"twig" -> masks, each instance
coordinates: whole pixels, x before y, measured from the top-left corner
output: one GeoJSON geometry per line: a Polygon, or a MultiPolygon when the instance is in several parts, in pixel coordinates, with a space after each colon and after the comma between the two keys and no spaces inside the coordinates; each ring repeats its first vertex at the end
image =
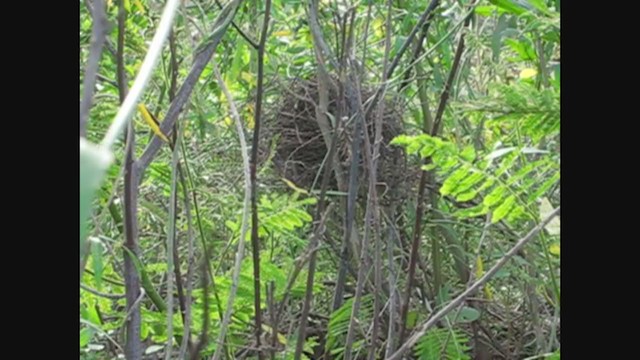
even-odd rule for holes
{"type": "Polygon", "coordinates": [[[142,287],[138,289],[140,293],[139,295],[135,300],[133,304],[126,314],[123,320],[124,321],[128,321],[132,314],[133,314],[133,310],[132,309],[136,308],[140,303],[146,294],[145,290],[142,287]]]}
{"type": "Polygon", "coordinates": [[[84,319],[80,319],[80,323],[84,324],[103,334],[107,339],[117,347],[119,351],[123,352],[123,350],[121,346],[106,332],[98,326],[84,319]]]}
{"type": "MultiPolygon", "coordinates": [[[[381,310],[382,282],[382,258],[381,231],[379,215],[380,213],[376,186],[377,182],[377,174],[380,145],[382,142],[382,121],[384,110],[384,102],[380,102],[378,106],[377,113],[375,119],[375,133],[373,150],[368,159],[370,171],[369,196],[369,201],[367,204],[367,212],[371,212],[374,223],[374,281],[376,290],[374,294],[374,312],[373,325],[371,340],[371,345],[369,349],[368,360],[375,360],[378,340],[378,333],[380,325],[380,317],[384,311],[381,310]]],[[[383,72],[382,83],[386,82],[386,76],[389,59],[391,45],[392,17],[392,1],[388,0],[387,9],[385,45],[383,64],[383,72]]],[[[386,96],[384,90],[382,96],[386,96]]],[[[369,141],[365,144],[369,147],[369,141]]]]}
{"type": "Polygon", "coordinates": [[[310,250],[309,263],[309,268],[306,286],[305,298],[302,311],[300,318],[300,325],[294,358],[296,360],[301,359],[302,352],[304,347],[306,327],[309,313],[313,296],[313,289],[316,266],[316,257],[319,239],[324,231],[324,226],[327,216],[331,209],[332,205],[331,203],[322,216],[320,212],[324,210],[324,196],[326,192],[326,184],[329,182],[324,180],[329,178],[331,172],[329,168],[323,175],[323,183],[316,217],[321,217],[309,245],[310,250]]]}
{"type": "Polygon", "coordinates": [[[104,43],[106,39],[108,28],[108,21],[105,12],[103,0],[96,0],[96,6],[93,11],[93,17],[92,36],[88,63],[85,72],[83,84],[83,96],[80,105],[80,137],[86,137],[87,125],[97,74],[98,69],[104,43]]]}
{"type": "MultiPolygon", "coordinates": [[[[358,176],[358,165],[360,160],[361,134],[361,121],[356,121],[354,128],[354,136],[351,142],[351,160],[347,190],[345,229],[340,251],[340,265],[337,278],[332,309],[334,311],[338,309],[342,304],[343,300],[343,294],[346,281],[346,273],[350,254],[349,247],[354,231],[354,224],[356,195],[359,189],[358,176]]],[[[353,22],[356,14],[352,12],[350,20],[352,25],[349,34],[345,36],[344,55],[342,61],[345,68],[347,54],[352,47],[353,39],[353,22]]],[[[339,100],[340,102],[345,93],[341,90],[339,100]]],[[[341,112],[340,116],[346,117],[350,114],[342,114],[341,112]]],[[[341,72],[341,80],[345,77],[341,72]]],[[[345,24],[347,24],[346,13],[345,15],[345,24]]]]}
{"type": "MultiPolygon", "coordinates": [[[[260,255],[259,236],[258,232],[259,226],[257,204],[257,182],[256,175],[261,121],[263,96],[264,90],[264,59],[266,40],[269,26],[271,9],[271,0],[266,0],[265,5],[265,13],[258,51],[258,66],[254,128],[252,143],[250,168],[251,202],[252,221],[251,222],[251,241],[253,261],[254,287],[255,326],[256,346],[260,350],[262,325],[261,312],[260,255]]],[[[258,349],[258,360],[262,360],[263,356],[262,352],[258,349]]]]}
{"type": "Polygon", "coordinates": [[[125,297],[127,295],[123,294],[109,294],[100,292],[85,285],[81,283],[80,288],[89,292],[97,296],[98,296],[113,300],[117,300],[125,297]]]}
{"type": "Polygon", "coordinates": [[[169,219],[167,239],[167,328],[167,345],[165,349],[165,360],[170,360],[173,347],[173,297],[174,275],[174,266],[180,266],[174,263],[174,249],[176,234],[176,223],[177,219],[176,215],[177,195],[178,189],[177,189],[179,165],[179,144],[181,136],[174,133],[176,143],[173,150],[171,166],[171,184],[169,210],[169,219]]]}
{"type": "Polygon", "coordinates": [[[184,195],[185,211],[187,222],[188,249],[187,260],[188,264],[187,267],[186,282],[187,286],[185,303],[184,318],[183,340],[179,352],[179,359],[183,359],[191,342],[190,340],[191,332],[190,330],[192,318],[191,306],[193,285],[193,270],[194,248],[194,234],[190,202],[188,197],[186,184],[183,183],[184,195]]]}
{"type": "Polygon", "coordinates": [[[204,290],[203,293],[203,301],[204,305],[203,318],[203,322],[202,331],[199,337],[198,341],[190,353],[189,360],[198,360],[200,359],[199,355],[202,350],[207,342],[209,329],[210,325],[209,307],[209,283],[207,280],[208,269],[208,265],[207,265],[210,260],[206,253],[201,265],[202,277],[202,282],[204,290]]]}
{"type": "MultiPolygon", "coordinates": [[[[231,25],[250,45],[255,49],[259,49],[259,44],[258,44],[254,41],[244,32],[239,27],[234,21],[233,22],[232,20],[231,25]]],[[[224,8],[223,7],[218,0],[215,1],[220,10],[221,9],[224,8]]]]}
{"type": "Polygon", "coordinates": [[[228,101],[231,113],[231,117],[235,120],[236,127],[239,137],[243,164],[245,183],[245,192],[244,196],[240,238],[238,244],[232,278],[232,282],[225,313],[220,326],[220,331],[217,341],[218,345],[211,360],[216,360],[220,359],[222,346],[233,310],[233,305],[237,291],[245,244],[248,227],[249,208],[251,197],[250,166],[248,155],[248,149],[246,141],[244,137],[244,131],[241,120],[234,101],[221,76],[218,68],[214,61],[213,67],[215,76],[224,94],[228,101]]]}
{"type": "Polygon", "coordinates": [[[418,330],[408,338],[406,342],[392,355],[386,358],[386,360],[397,360],[401,358],[404,353],[408,350],[432,327],[441,319],[463,302],[468,296],[475,292],[483,285],[487,282],[514,256],[532,239],[556,216],[560,215],[560,206],[554,210],[539,224],[535,227],[526,235],[522,238],[484,275],[462,293],[429,319],[418,327],[418,330]]]}
{"type": "MultiPolygon", "coordinates": [[[[391,78],[395,69],[398,65],[402,57],[412,42],[419,30],[423,27],[429,16],[439,4],[439,0],[432,0],[425,10],[412,30],[404,42],[386,71],[386,78],[389,79],[391,78]]],[[[369,114],[376,104],[378,100],[387,86],[387,82],[383,82],[376,90],[365,111],[365,118],[369,114]]]]}

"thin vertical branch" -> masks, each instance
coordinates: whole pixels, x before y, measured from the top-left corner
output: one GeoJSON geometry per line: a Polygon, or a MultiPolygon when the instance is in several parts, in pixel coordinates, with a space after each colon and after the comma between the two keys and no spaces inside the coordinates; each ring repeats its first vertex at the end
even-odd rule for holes
{"type": "Polygon", "coordinates": [[[258,349],[258,359],[263,360],[263,355],[260,346],[260,336],[262,328],[261,309],[261,303],[260,296],[261,292],[260,277],[260,249],[258,231],[257,188],[256,172],[257,168],[259,139],[260,133],[262,109],[262,104],[264,88],[264,57],[266,41],[269,26],[271,7],[271,0],[266,0],[265,5],[265,13],[258,51],[258,63],[257,92],[255,110],[254,131],[253,136],[250,169],[251,195],[252,225],[251,228],[251,241],[253,257],[254,281],[255,299],[254,297],[256,336],[256,346],[258,349]]]}
{"type": "MultiPolygon", "coordinates": [[[[358,315],[365,282],[367,281],[366,274],[369,270],[369,258],[366,249],[369,249],[369,240],[371,236],[371,223],[374,228],[374,236],[380,232],[379,227],[377,203],[377,194],[375,186],[376,178],[376,165],[373,159],[374,150],[372,150],[365,119],[366,119],[362,103],[360,81],[356,67],[356,62],[355,51],[351,50],[349,56],[350,65],[354,69],[350,75],[351,90],[350,95],[351,108],[356,110],[356,122],[359,123],[362,129],[362,134],[357,134],[354,136],[363,138],[364,145],[363,154],[369,174],[369,178],[368,199],[365,214],[365,228],[364,235],[362,239],[360,259],[356,287],[355,297],[353,303],[347,336],[345,342],[344,359],[347,360],[351,359],[351,350],[354,339],[356,323],[356,318],[358,315]]],[[[375,348],[375,338],[370,346],[375,348]]],[[[382,288],[376,288],[376,293],[380,292],[382,288]]]]}
{"type": "MultiPolygon", "coordinates": [[[[105,40],[105,47],[110,54],[114,59],[118,56],[115,49],[108,36],[105,40]]],[[[91,0],[86,0],[82,2],[84,3],[87,10],[92,17],[94,16],[94,11],[93,4],[91,4],[91,0]]]]}
{"type": "MultiPolygon", "coordinates": [[[[380,215],[376,185],[377,185],[377,173],[380,148],[382,141],[382,120],[384,112],[384,101],[380,101],[375,118],[375,133],[373,151],[371,155],[368,159],[370,171],[369,196],[369,201],[367,204],[367,208],[371,207],[372,218],[374,222],[374,279],[375,287],[372,338],[368,356],[368,360],[374,360],[376,355],[382,303],[382,260],[380,215]]],[[[387,81],[387,70],[391,45],[392,19],[392,0],[388,0],[387,5],[385,48],[383,63],[383,69],[382,84],[387,81]]],[[[385,93],[383,90],[382,96],[384,99],[385,93]]]]}
{"type": "Polygon", "coordinates": [[[100,60],[102,53],[103,46],[105,42],[109,25],[105,12],[103,0],[95,0],[95,6],[93,10],[93,21],[91,43],[88,61],[86,66],[83,84],[83,96],[80,105],[79,117],[80,119],[80,137],[86,137],[87,125],[90,110],[92,103],[93,94],[100,60]]]}
{"type": "Polygon", "coordinates": [[[246,235],[248,228],[249,209],[252,189],[250,180],[251,176],[250,164],[248,156],[248,149],[246,141],[244,137],[244,129],[234,101],[223,80],[216,64],[213,64],[214,73],[219,85],[228,101],[231,113],[231,117],[235,120],[236,127],[239,137],[243,162],[245,185],[245,189],[240,237],[233,270],[231,287],[227,302],[226,310],[220,326],[220,332],[218,336],[216,350],[211,360],[217,360],[220,358],[226,333],[233,310],[233,305],[237,291],[241,267],[244,254],[246,235]]]}
{"type": "MultiPolygon", "coordinates": [[[[339,116],[333,129],[333,136],[329,139],[330,130],[326,115],[328,99],[329,84],[330,80],[327,73],[323,55],[319,44],[323,34],[314,32],[313,35],[315,52],[318,63],[318,82],[320,103],[316,109],[316,119],[322,131],[323,137],[328,148],[327,163],[327,168],[324,170],[315,220],[318,224],[312,238],[309,247],[311,252],[309,258],[309,269],[307,279],[305,296],[299,325],[298,338],[294,355],[294,360],[300,360],[306,338],[306,327],[313,297],[313,287],[315,278],[316,264],[316,252],[321,234],[321,230],[324,226],[324,219],[321,218],[325,208],[325,197],[332,171],[336,169],[336,177],[338,184],[342,183],[341,173],[338,171],[339,167],[335,160],[335,156],[337,145],[337,136],[342,125],[342,120],[339,116]]],[[[309,17],[316,16],[317,4],[316,0],[311,0],[309,6],[309,17]]]]}
{"type": "MultiPolygon", "coordinates": [[[[171,183],[169,211],[169,219],[166,250],[167,254],[167,345],[165,348],[165,360],[170,360],[172,355],[173,343],[173,304],[174,266],[180,266],[174,262],[174,249],[176,234],[176,223],[177,219],[176,215],[178,174],[179,170],[179,145],[176,143],[173,150],[171,166],[171,183]]],[[[180,136],[176,136],[176,141],[180,142],[180,136]]]]}
{"type": "Polygon", "coordinates": [[[127,11],[124,5],[124,0],[119,0],[118,17],[118,26],[117,49],[117,54],[116,58],[117,64],[117,82],[119,90],[119,97],[121,105],[124,101],[128,91],[127,79],[125,70],[124,57],[124,43],[127,15],[127,11]]]}
{"type": "Polygon", "coordinates": [[[210,314],[209,287],[209,282],[207,281],[208,265],[210,260],[205,253],[201,267],[201,275],[203,290],[203,324],[202,331],[199,337],[198,341],[190,353],[189,360],[199,360],[200,358],[199,354],[202,350],[207,342],[209,329],[210,325],[210,319],[209,312],[210,314]]]}
{"type": "MultiPolygon", "coordinates": [[[[186,181],[182,182],[185,209],[187,224],[188,250],[187,257],[186,292],[184,313],[183,320],[183,330],[182,341],[179,352],[178,359],[184,359],[191,342],[191,332],[190,330],[192,318],[191,306],[193,286],[193,275],[194,243],[194,236],[193,223],[191,213],[191,207],[189,197],[187,191],[186,181]]],[[[205,269],[205,274],[208,274],[208,265],[205,269]]]]}
{"type": "MultiPolygon", "coordinates": [[[[347,265],[350,253],[349,249],[349,245],[353,236],[356,197],[359,186],[358,181],[358,167],[360,156],[361,132],[361,123],[356,119],[354,128],[353,139],[351,142],[351,162],[349,170],[349,175],[347,192],[345,228],[343,240],[341,247],[340,260],[340,265],[337,277],[333,304],[332,309],[334,311],[342,305],[344,288],[346,281],[347,265]]],[[[347,53],[352,50],[353,38],[353,25],[356,12],[352,10],[350,20],[350,30],[345,42],[343,59],[343,64],[346,64],[347,53]]],[[[345,14],[344,30],[346,33],[349,22],[347,19],[347,14],[345,14]]],[[[341,80],[344,80],[345,74],[341,72],[341,80]]],[[[351,117],[351,113],[343,115],[351,117]]],[[[348,94],[351,89],[346,89],[348,94]]]]}
{"type": "Polygon", "coordinates": [[[364,41],[363,46],[362,63],[361,61],[362,67],[361,77],[363,75],[364,75],[366,67],[367,54],[368,46],[367,48],[367,43],[369,36],[369,30],[371,19],[373,1],[369,1],[366,18],[365,25],[363,40],[364,41]]]}
{"type": "MultiPolygon", "coordinates": [[[[140,297],[140,279],[135,267],[134,260],[129,253],[139,256],[138,244],[137,201],[138,194],[137,177],[134,154],[136,144],[134,127],[133,123],[129,123],[126,135],[124,174],[124,224],[125,234],[124,269],[125,291],[127,307],[127,312],[131,314],[126,323],[126,331],[125,354],[127,360],[137,360],[142,358],[142,346],[140,337],[141,315],[137,299],[140,297]]],[[[125,26],[127,13],[124,4],[124,0],[120,0],[118,18],[118,39],[116,57],[119,92],[119,97],[121,104],[125,101],[128,92],[124,64],[124,48],[125,26]]]]}
{"type": "Polygon", "coordinates": [[[126,325],[126,333],[125,356],[127,360],[139,360],[142,356],[142,346],[140,336],[141,316],[138,302],[136,301],[140,295],[140,279],[134,263],[134,260],[127,250],[136,256],[139,256],[138,239],[137,206],[138,188],[137,171],[136,171],[134,155],[135,143],[135,133],[133,123],[130,123],[128,127],[127,136],[128,141],[125,158],[124,191],[125,191],[124,202],[125,214],[124,218],[125,222],[125,241],[124,264],[125,272],[124,276],[126,293],[127,307],[127,311],[131,314],[126,325]]]}
{"type": "MultiPolygon", "coordinates": [[[[173,244],[173,259],[175,266],[173,267],[175,283],[177,292],[181,316],[184,324],[187,324],[187,307],[191,306],[190,302],[188,303],[185,297],[180,266],[179,247],[179,239],[176,235],[173,244]]],[[[170,59],[170,84],[168,94],[170,102],[175,98],[177,87],[178,67],[176,43],[176,39],[175,32],[172,30],[169,37],[170,59]]],[[[180,183],[183,189],[184,195],[185,209],[188,209],[188,199],[187,184],[183,170],[179,161],[176,165],[180,183]]],[[[177,131],[177,124],[175,124],[171,143],[170,146],[173,153],[177,148],[181,147],[183,152],[182,156],[186,157],[185,151],[182,141],[178,144],[177,131]]],[[[177,206],[177,195],[174,200],[174,205],[177,206]]],[[[189,338],[187,338],[189,346],[193,346],[189,338]]],[[[174,221],[175,216],[170,216],[170,221],[174,221]]],[[[187,218],[190,222],[190,213],[187,213],[187,218]]],[[[189,227],[193,224],[187,223],[189,227]]],[[[181,359],[185,354],[183,351],[181,359]]],[[[189,231],[193,230],[189,228],[189,231]]]]}
{"type": "Polygon", "coordinates": [[[392,240],[395,235],[392,224],[389,224],[389,232],[387,246],[387,253],[389,272],[388,276],[390,297],[389,298],[389,318],[387,338],[385,353],[385,357],[391,356],[395,348],[395,330],[396,322],[395,318],[396,314],[397,290],[397,278],[394,266],[393,247],[394,241],[392,240]]]}
{"type": "MultiPolygon", "coordinates": [[[[430,176],[427,171],[422,171],[419,185],[413,236],[412,237],[412,242],[409,267],[407,277],[407,285],[402,304],[401,312],[400,341],[403,342],[406,329],[406,321],[415,274],[417,260],[422,229],[422,220],[424,213],[424,200],[426,184],[430,176]]],[[[461,33],[458,45],[450,73],[441,95],[432,128],[429,133],[433,136],[438,135],[444,112],[450,93],[451,86],[456,75],[464,48],[464,33],[461,33]]]]}
{"type": "MultiPolygon", "coordinates": [[[[420,18],[398,51],[387,69],[386,74],[387,79],[391,78],[402,57],[408,48],[410,46],[419,30],[423,27],[431,14],[439,4],[439,0],[432,0],[420,17],[420,18]]],[[[373,95],[371,100],[365,110],[365,117],[369,114],[376,105],[386,87],[389,85],[385,82],[378,87],[373,95]]]]}
{"type": "MultiPolygon", "coordinates": [[[[313,297],[313,289],[316,266],[316,256],[318,247],[319,239],[323,235],[327,215],[331,209],[332,203],[324,211],[326,190],[331,169],[327,169],[323,176],[323,183],[316,215],[317,226],[309,245],[309,268],[305,293],[305,297],[301,314],[298,334],[298,338],[294,355],[295,360],[301,359],[302,352],[304,347],[304,343],[306,339],[306,327],[313,297]]],[[[277,331],[276,327],[273,331],[277,331]]]]}

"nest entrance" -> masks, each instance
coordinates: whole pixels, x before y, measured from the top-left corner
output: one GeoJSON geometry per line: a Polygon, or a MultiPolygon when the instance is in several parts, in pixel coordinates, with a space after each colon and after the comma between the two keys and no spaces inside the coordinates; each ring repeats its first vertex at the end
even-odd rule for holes
{"type": "MultiPolygon", "coordinates": [[[[298,80],[289,83],[288,88],[283,91],[275,116],[271,117],[265,125],[267,132],[278,137],[273,162],[279,175],[293,181],[297,186],[308,189],[319,188],[326,163],[327,147],[316,118],[316,105],[319,101],[318,85],[316,79],[298,80]]],[[[402,106],[396,101],[383,98],[384,104],[382,139],[378,161],[377,182],[383,194],[392,189],[398,190],[406,179],[406,165],[403,151],[398,147],[389,146],[389,142],[402,132],[402,106]]],[[[337,154],[346,185],[351,161],[351,142],[354,137],[355,127],[355,119],[343,125],[344,130],[338,135],[337,154]]],[[[328,112],[337,118],[338,110],[338,93],[333,89],[329,89],[328,112]]],[[[364,120],[372,147],[375,135],[374,122],[377,115],[375,110],[364,120]]],[[[358,171],[360,184],[366,184],[369,180],[363,177],[364,169],[364,141],[360,148],[360,166],[358,171]]],[[[374,94],[373,90],[362,88],[361,98],[364,102],[374,94]]],[[[349,101],[345,98],[346,117],[357,112],[349,106],[349,101]]],[[[332,174],[330,190],[338,190],[335,178],[332,174]]]]}

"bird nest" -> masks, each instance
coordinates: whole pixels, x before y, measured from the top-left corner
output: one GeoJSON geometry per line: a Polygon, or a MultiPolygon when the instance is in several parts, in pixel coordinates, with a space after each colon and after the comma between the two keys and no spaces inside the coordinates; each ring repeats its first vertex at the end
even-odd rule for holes
{"type": "MultiPolygon", "coordinates": [[[[316,118],[316,108],[319,101],[318,85],[316,79],[297,79],[290,82],[282,92],[273,115],[265,122],[265,136],[277,137],[272,160],[279,175],[293,182],[299,187],[308,189],[320,187],[326,160],[327,147],[316,118]]],[[[382,140],[379,153],[377,171],[377,185],[380,198],[388,198],[387,194],[395,194],[394,197],[401,196],[399,191],[406,180],[406,164],[403,149],[388,144],[394,137],[402,133],[402,107],[399,102],[385,97],[382,118],[382,140]]],[[[346,122],[338,134],[337,155],[344,185],[348,183],[349,171],[351,163],[352,144],[355,134],[356,116],[345,116],[346,122]]],[[[366,192],[368,181],[368,168],[364,157],[365,145],[361,141],[358,172],[361,192],[366,192]]],[[[337,122],[338,92],[334,89],[329,89],[328,113],[335,117],[333,123],[337,122]]],[[[372,149],[375,136],[374,122],[378,112],[374,109],[365,120],[368,135],[372,149]]],[[[363,102],[371,98],[374,92],[370,89],[363,88],[360,95],[363,102]]],[[[349,106],[349,100],[344,98],[346,115],[356,114],[358,110],[349,106]]],[[[332,176],[329,190],[338,190],[336,178],[332,176]]]]}

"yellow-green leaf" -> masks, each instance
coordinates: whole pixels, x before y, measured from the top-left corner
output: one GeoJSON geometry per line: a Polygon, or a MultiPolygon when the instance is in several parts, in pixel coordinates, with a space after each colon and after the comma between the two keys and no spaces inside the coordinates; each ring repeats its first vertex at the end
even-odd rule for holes
{"type": "Polygon", "coordinates": [[[145,10],[143,5],[142,4],[140,0],[134,0],[134,3],[138,9],[139,12],[144,15],[145,14],[145,10]]]}
{"type": "Polygon", "coordinates": [[[532,68],[526,68],[521,71],[519,76],[521,80],[522,79],[528,79],[536,76],[537,74],[537,70],[532,68]]]}
{"type": "Polygon", "coordinates": [[[510,213],[510,212],[516,205],[516,197],[513,195],[511,195],[499,206],[494,210],[492,217],[492,223],[496,223],[501,220],[510,213]]]}
{"type": "Polygon", "coordinates": [[[549,247],[549,252],[554,255],[559,256],[560,256],[560,244],[554,244],[549,247]]]}
{"type": "Polygon", "coordinates": [[[254,80],[254,77],[252,73],[246,72],[242,72],[240,75],[241,78],[245,81],[250,84],[253,84],[254,80]]]}
{"type": "Polygon", "coordinates": [[[166,142],[169,142],[168,138],[163,134],[159,127],[159,125],[152,116],[144,104],[139,104],[138,109],[146,123],[156,135],[166,142]]]}
{"type": "Polygon", "coordinates": [[[484,272],[483,262],[481,256],[479,256],[477,257],[476,266],[476,278],[479,278],[483,276],[484,272]]]}
{"type": "Polygon", "coordinates": [[[277,37],[286,37],[291,36],[292,32],[289,30],[283,30],[275,32],[272,34],[277,37]]]}
{"type": "Polygon", "coordinates": [[[306,190],[302,189],[297,186],[291,181],[283,177],[282,179],[285,184],[292,189],[297,192],[307,195],[309,194],[306,190]]]}

